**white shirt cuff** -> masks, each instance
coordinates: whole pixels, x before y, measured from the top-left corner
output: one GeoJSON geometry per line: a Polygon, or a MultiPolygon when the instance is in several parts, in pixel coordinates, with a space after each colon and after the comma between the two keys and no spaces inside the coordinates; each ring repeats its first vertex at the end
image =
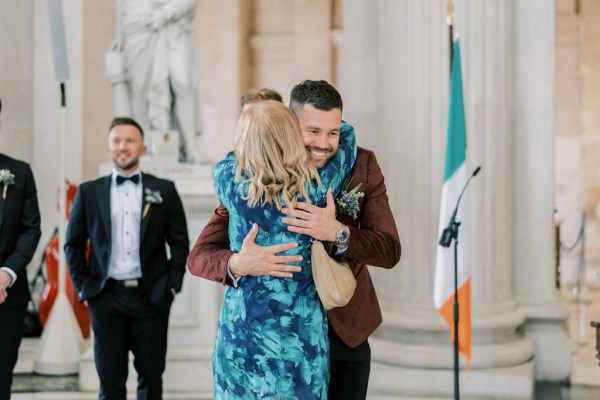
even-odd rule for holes
{"type": "Polygon", "coordinates": [[[238,288],[241,277],[235,278],[231,272],[230,269],[230,262],[228,258],[227,267],[227,273],[232,282],[232,286],[235,288],[238,288]]]}
{"type": "Polygon", "coordinates": [[[0,267],[0,270],[4,270],[12,277],[12,281],[9,285],[10,288],[14,283],[15,283],[17,279],[17,275],[11,269],[7,267],[0,267]]]}
{"type": "Polygon", "coordinates": [[[344,254],[347,251],[348,247],[344,247],[346,248],[340,249],[338,247],[335,253],[336,256],[340,256],[344,254]]]}

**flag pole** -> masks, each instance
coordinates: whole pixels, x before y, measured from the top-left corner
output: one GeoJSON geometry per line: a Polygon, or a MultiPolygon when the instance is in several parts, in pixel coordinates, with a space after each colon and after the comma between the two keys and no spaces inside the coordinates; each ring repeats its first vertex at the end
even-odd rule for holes
{"type": "Polygon", "coordinates": [[[454,324],[454,374],[455,400],[460,400],[459,387],[459,328],[458,330],[459,322],[459,314],[458,291],[458,261],[457,257],[458,251],[458,226],[461,222],[457,222],[456,231],[456,237],[454,241],[454,302],[453,306],[454,324]]]}
{"type": "Polygon", "coordinates": [[[454,48],[453,44],[454,40],[454,34],[453,29],[454,19],[453,14],[454,10],[453,1],[449,0],[447,7],[447,23],[449,27],[449,46],[450,74],[452,69],[454,48]]]}
{"type": "MultiPolygon", "coordinates": [[[[460,400],[459,379],[459,314],[458,291],[458,261],[457,257],[458,251],[458,224],[455,228],[454,253],[454,299],[453,310],[454,332],[454,346],[453,350],[454,362],[454,400],[460,400]]],[[[449,27],[449,50],[450,72],[449,76],[451,77],[454,54],[454,31],[453,27],[454,23],[454,8],[453,1],[449,0],[447,6],[447,23],[449,27]]]]}

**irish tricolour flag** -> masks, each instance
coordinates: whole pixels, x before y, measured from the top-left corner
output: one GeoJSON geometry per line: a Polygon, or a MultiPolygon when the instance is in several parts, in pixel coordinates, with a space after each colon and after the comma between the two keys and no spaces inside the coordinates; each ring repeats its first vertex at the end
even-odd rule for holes
{"type": "MultiPolygon", "coordinates": [[[[449,118],[444,178],[442,192],[438,239],[448,223],[461,191],[467,180],[468,176],[466,162],[466,134],[464,112],[459,42],[455,39],[454,46],[454,55],[451,74],[449,118]]],[[[458,290],[459,316],[459,351],[465,355],[468,370],[470,368],[471,340],[470,291],[469,245],[468,240],[469,235],[468,206],[467,196],[463,196],[457,213],[456,220],[461,222],[458,238],[458,278],[457,282],[458,290]]],[[[454,332],[453,310],[454,296],[454,244],[447,248],[438,245],[437,252],[434,291],[434,300],[435,306],[449,325],[452,341],[454,332]]]]}

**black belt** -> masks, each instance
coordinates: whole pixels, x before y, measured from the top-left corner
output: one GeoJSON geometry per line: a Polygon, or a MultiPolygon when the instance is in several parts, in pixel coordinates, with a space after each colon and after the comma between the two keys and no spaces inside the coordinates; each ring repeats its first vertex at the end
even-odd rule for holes
{"type": "Polygon", "coordinates": [[[142,278],[119,280],[112,278],[108,278],[108,281],[116,285],[125,287],[134,288],[141,287],[143,286],[143,282],[142,278]]]}

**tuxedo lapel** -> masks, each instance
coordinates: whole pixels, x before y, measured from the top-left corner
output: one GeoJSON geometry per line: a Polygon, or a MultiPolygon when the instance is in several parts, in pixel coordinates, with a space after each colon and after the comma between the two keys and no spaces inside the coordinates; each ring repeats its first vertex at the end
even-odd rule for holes
{"type": "Polygon", "coordinates": [[[152,204],[148,203],[147,199],[147,190],[154,192],[158,192],[158,183],[157,179],[153,176],[146,174],[142,174],[142,208],[141,213],[142,217],[140,227],[140,244],[142,243],[152,214],[152,204]]]}
{"type": "MultiPolygon", "coordinates": [[[[4,211],[4,207],[6,200],[2,197],[4,196],[0,195],[0,228],[1,230],[3,219],[4,211]]],[[[4,189],[2,188],[4,187],[0,186],[0,191],[4,189]]]]}
{"type": "Polygon", "coordinates": [[[95,182],[95,190],[97,198],[99,209],[100,216],[104,226],[108,238],[111,238],[111,229],[110,206],[110,197],[111,179],[113,178],[109,175],[95,182]]]}
{"type": "MultiPolygon", "coordinates": [[[[0,229],[2,226],[3,219],[6,200],[6,199],[3,198],[2,194],[4,190],[4,185],[0,183],[0,229]]],[[[1,154],[0,155],[0,170],[3,169],[10,169],[6,158],[1,154]]]]}

